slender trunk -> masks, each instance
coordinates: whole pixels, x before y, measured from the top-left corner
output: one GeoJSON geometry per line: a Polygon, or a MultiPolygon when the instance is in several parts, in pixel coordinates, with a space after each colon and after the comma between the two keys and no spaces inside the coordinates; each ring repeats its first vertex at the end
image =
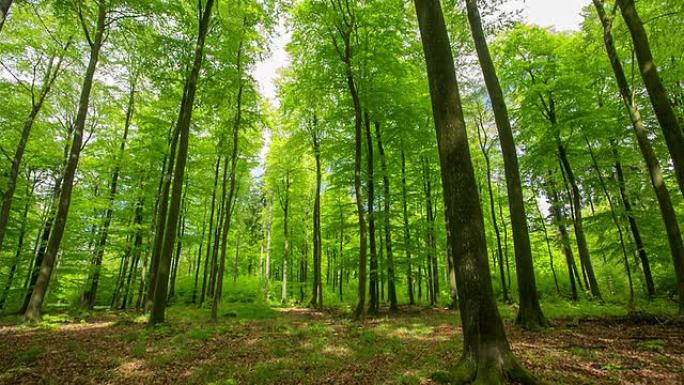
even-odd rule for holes
{"type": "Polygon", "coordinates": [[[0,296],[0,312],[2,311],[13,283],[18,264],[21,258],[25,238],[28,219],[28,213],[33,202],[33,195],[36,185],[34,183],[29,190],[27,196],[22,216],[21,225],[18,237],[15,256],[11,265],[4,290],[0,296]]]}
{"type": "Polygon", "coordinates": [[[583,227],[582,211],[580,195],[580,191],[578,186],[572,169],[567,156],[565,146],[559,143],[558,148],[558,154],[572,191],[571,197],[573,202],[574,218],[573,222],[577,244],[581,262],[588,281],[590,290],[593,297],[602,300],[600,291],[598,286],[598,282],[595,276],[583,227]]]}
{"type": "MultiPolygon", "coordinates": [[[[211,320],[216,322],[218,315],[218,308],[221,298],[223,283],[228,237],[231,227],[231,219],[236,199],[237,172],[239,149],[239,136],[242,120],[242,99],[244,86],[242,76],[242,60],[243,38],[241,38],[238,48],[236,65],[238,77],[238,90],[236,100],[237,101],[235,118],[233,123],[232,138],[232,152],[230,165],[231,169],[230,180],[230,186],[224,211],[224,218],[221,245],[221,257],[218,272],[217,282],[212,303],[211,316],[211,320]]],[[[245,27],[246,21],[246,17],[243,21],[243,28],[245,27]]]]}
{"type": "Polygon", "coordinates": [[[452,383],[459,384],[471,383],[502,384],[507,379],[525,384],[537,383],[517,361],[512,354],[497,307],[492,285],[488,261],[483,217],[476,180],[470,155],[465,124],[458,87],[453,57],[446,27],[439,0],[415,0],[416,8],[426,62],[440,160],[444,200],[445,217],[447,228],[447,243],[456,267],[458,291],[464,300],[459,301],[464,340],[463,356],[453,372],[452,383]]]}
{"type": "Polygon", "coordinates": [[[544,216],[539,206],[538,202],[535,197],[535,204],[539,217],[541,226],[544,236],[547,252],[549,257],[550,269],[551,269],[556,289],[559,296],[561,294],[556,271],[554,263],[554,256],[552,250],[547,228],[546,225],[544,216]]]}
{"type": "MultiPolygon", "coordinates": [[[[662,130],[674,167],[680,191],[684,195],[684,134],[661,79],[651,51],[650,44],[642,21],[636,9],[634,0],[618,0],[617,4],[620,8],[622,15],[631,35],[641,75],[657,119],[662,130]]],[[[604,30],[604,42],[606,33],[610,33],[611,21],[605,16],[604,30]]],[[[594,4],[601,8],[604,14],[602,0],[595,0],[594,4]]],[[[684,298],[681,304],[684,308],[684,298]]],[[[612,35],[610,39],[612,44],[612,35]]],[[[680,281],[681,286],[684,283],[680,281]]]]}
{"type": "MultiPolygon", "coordinates": [[[[321,187],[322,179],[320,143],[316,117],[314,114],[313,122],[314,126],[312,129],[312,140],[316,169],[316,182],[313,215],[313,248],[314,270],[314,280],[312,294],[312,298],[309,305],[316,308],[323,308],[322,267],[322,250],[321,227],[321,187]]],[[[329,273],[330,263],[328,263],[328,271],[329,273]]]]}
{"type": "MultiPolygon", "coordinates": [[[[648,169],[650,178],[658,201],[667,236],[674,267],[678,289],[680,313],[684,313],[684,248],[677,218],[657,157],[650,142],[646,128],[631,91],[613,41],[611,30],[611,23],[604,11],[602,2],[594,0],[594,4],[604,28],[604,41],[623,102],[629,114],[630,118],[640,150],[648,169]]],[[[640,24],[638,17],[631,1],[619,0],[618,3],[634,37],[640,24]]],[[[647,41],[643,32],[643,41],[638,42],[635,36],[635,45],[642,44],[639,62],[641,67],[644,53],[643,43],[648,48],[647,41]]],[[[657,77],[654,65],[651,61],[652,72],[646,68],[642,68],[642,73],[646,70],[644,76],[645,83],[647,77],[653,78],[653,73],[657,77]]],[[[680,135],[681,130],[677,129],[680,135]]]]}
{"type": "Polygon", "coordinates": [[[100,51],[105,38],[107,6],[105,0],[99,0],[97,21],[94,38],[90,43],[90,59],[84,77],[74,129],[69,158],[64,173],[57,212],[46,250],[45,257],[40,268],[40,272],[24,316],[28,321],[39,321],[41,317],[41,310],[63,237],[70,206],[75,176],[82,148],[84,133],[94,76],[98,63],[100,51]]]}
{"type": "Polygon", "coordinates": [[[548,180],[547,183],[548,192],[547,193],[551,200],[551,211],[560,234],[562,247],[566,258],[566,262],[568,269],[569,278],[571,289],[571,297],[573,301],[577,301],[578,299],[577,287],[575,278],[576,274],[576,267],[570,240],[566,226],[560,199],[557,191],[552,181],[548,180]]]}
{"type": "Polygon", "coordinates": [[[374,153],[370,119],[367,109],[364,113],[365,136],[367,149],[367,155],[366,159],[367,163],[367,198],[369,242],[370,254],[369,297],[369,305],[368,312],[372,314],[378,314],[380,303],[379,294],[378,263],[376,237],[375,218],[375,212],[374,208],[375,204],[374,164],[374,153]]]}
{"type": "MultiPolygon", "coordinates": [[[[142,177],[141,180],[140,186],[141,194],[136,205],[135,222],[135,233],[132,253],[133,253],[131,268],[125,286],[122,303],[120,309],[124,310],[129,302],[128,298],[129,298],[130,289],[136,274],[142,250],[143,238],[143,228],[142,226],[143,222],[144,200],[144,180],[142,177]]],[[[132,294],[131,296],[131,303],[132,301],[132,294]]]]}
{"type": "Polygon", "coordinates": [[[111,178],[107,209],[106,209],[104,221],[100,230],[100,236],[96,248],[90,275],[87,281],[90,285],[83,297],[82,309],[92,310],[96,301],[96,297],[102,265],[102,261],[109,233],[109,228],[113,217],[114,203],[117,192],[119,178],[127,141],[133,113],[136,88],[136,80],[132,79],[126,113],[124,128],[115,167],[111,178]]]}
{"type": "Polygon", "coordinates": [[[268,301],[269,295],[270,272],[271,262],[271,248],[272,232],[273,210],[273,206],[272,202],[269,206],[269,212],[266,227],[266,252],[265,263],[263,295],[265,301],[268,301]]]}
{"type": "MultiPolygon", "coordinates": [[[[199,275],[201,267],[203,246],[204,244],[204,239],[206,231],[206,205],[205,203],[204,215],[202,225],[201,235],[199,247],[195,269],[194,282],[193,288],[192,303],[195,304],[197,303],[197,297],[199,285],[199,275]]],[[[205,260],[205,273],[206,271],[206,258],[205,260]]],[[[205,280],[202,284],[204,285],[205,280]]],[[[206,279],[206,273],[205,276],[206,279]]]]}
{"type": "Polygon", "coordinates": [[[489,154],[488,137],[480,117],[478,117],[477,127],[478,139],[481,151],[485,160],[487,183],[487,190],[489,198],[490,214],[491,214],[492,226],[495,232],[497,249],[496,247],[496,255],[498,263],[503,298],[506,303],[511,303],[511,300],[508,294],[508,286],[506,282],[506,274],[504,268],[504,263],[502,245],[500,232],[497,219],[496,209],[492,185],[491,178],[491,166],[489,154]]]}
{"type": "Polygon", "coordinates": [[[529,329],[548,326],[548,323],[544,316],[539,303],[527,221],[516,149],[506,103],[487,44],[476,0],[466,0],[467,14],[476,49],[495,117],[503,158],[515,252],[516,269],[520,306],[516,320],[517,324],[529,329]]]}
{"type": "Polygon", "coordinates": [[[412,266],[411,251],[411,235],[408,217],[407,190],[406,175],[406,159],[402,141],[401,163],[402,169],[402,201],[403,211],[404,233],[404,245],[407,264],[407,287],[410,305],[415,305],[415,301],[414,290],[412,266]]]}
{"type": "Polygon", "coordinates": [[[396,283],[394,259],[391,232],[391,219],[390,182],[386,156],[382,136],[381,125],[377,121],[375,124],[376,134],[376,138],[378,145],[378,150],[380,157],[383,181],[384,207],[384,232],[387,263],[387,271],[388,297],[390,305],[390,311],[394,311],[398,310],[396,287],[396,283]]]}
{"type": "MultiPolygon", "coordinates": [[[[39,94],[37,98],[32,93],[32,106],[27,119],[24,123],[23,129],[12,161],[7,182],[0,207],[0,251],[2,248],[4,239],[11,212],[11,208],[21,166],[21,164],[30,135],[35,122],[54,83],[61,69],[65,52],[64,51],[55,64],[55,56],[50,57],[49,61],[39,94]]],[[[0,31],[7,12],[12,2],[11,0],[0,0],[0,31]]]]}
{"type": "MultiPolygon", "coordinates": [[[[595,156],[591,143],[584,133],[582,133],[589,152],[593,168],[599,179],[599,185],[600,185],[608,203],[612,219],[618,233],[618,238],[623,256],[623,262],[625,266],[629,290],[629,304],[628,304],[630,311],[634,311],[634,291],[633,282],[631,274],[631,270],[629,264],[629,258],[624,239],[623,230],[618,216],[616,213],[612,198],[609,192],[605,181],[595,156]]],[[[606,261],[605,252],[604,254],[604,262],[606,261]]],[[[593,211],[593,204],[592,206],[592,213],[593,211]]]]}
{"type": "Polygon", "coordinates": [[[615,162],[615,170],[620,190],[621,198],[632,236],[643,272],[648,298],[651,299],[656,294],[654,282],[649,259],[641,235],[638,225],[633,213],[630,199],[626,189],[625,179],[617,148],[612,140],[611,145],[615,162]]]}
{"type": "Polygon", "coordinates": [[[284,196],[279,198],[281,201],[281,207],[283,211],[283,240],[284,244],[283,249],[283,264],[281,294],[281,303],[286,304],[288,292],[287,289],[289,268],[288,270],[288,265],[290,253],[290,246],[289,241],[290,237],[289,228],[289,205],[290,175],[289,169],[286,176],[284,196]]]}
{"type": "Polygon", "coordinates": [[[177,124],[177,131],[179,131],[179,142],[178,155],[176,160],[171,198],[164,236],[162,251],[160,255],[150,320],[152,325],[164,322],[170,265],[178,222],[187,159],[191,120],[199,75],[202,64],[205,39],[208,31],[214,0],[207,0],[204,9],[199,11],[201,15],[199,29],[199,34],[196,46],[193,65],[185,86],[177,124]]]}
{"type": "Polygon", "coordinates": [[[341,4],[335,11],[343,14],[337,28],[339,36],[343,42],[342,46],[338,44],[337,38],[333,35],[333,43],[345,67],[345,75],[347,84],[353,104],[354,112],[355,146],[354,181],[354,188],[359,230],[359,257],[358,280],[358,299],[353,318],[358,319],[364,318],[366,297],[367,255],[367,234],[365,212],[362,191],[362,181],[361,172],[363,133],[363,121],[361,104],[352,66],[352,46],[351,38],[356,26],[354,17],[350,13],[349,8],[343,9],[341,4]]]}
{"type": "Polygon", "coordinates": [[[437,259],[436,254],[435,221],[433,206],[432,187],[432,179],[429,162],[427,158],[423,158],[424,182],[424,187],[426,207],[426,218],[427,222],[426,241],[427,263],[426,270],[428,274],[427,286],[431,305],[435,307],[439,291],[439,274],[436,263],[437,259]]]}

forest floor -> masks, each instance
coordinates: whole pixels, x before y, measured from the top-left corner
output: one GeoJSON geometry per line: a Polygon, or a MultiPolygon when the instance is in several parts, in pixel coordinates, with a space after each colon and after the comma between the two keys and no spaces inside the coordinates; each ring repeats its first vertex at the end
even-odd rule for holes
{"type": "MultiPolygon", "coordinates": [[[[145,327],[143,318],[128,312],[99,312],[89,318],[81,320],[62,315],[48,315],[40,326],[15,325],[16,319],[0,319],[0,384],[405,384],[432,384],[431,373],[446,370],[458,359],[461,343],[460,329],[456,323],[457,313],[441,309],[405,308],[398,314],[380,316],[360,323],[350,321],[348,314],[336,311],[319,312],[298,308],[282,309],[250,304],[227,304],[219,323],[207,323],[208,310],[177,306],[169,310],[169,324],[154,328],[145,327]]],[[[614,318],[553,320],[553,328],[539,332],[527,332],[506,324],[514,352],[533,373],[552,384],[639,384],[684,385],[684,321],[646,317],[632,319],[614,318]]]]}

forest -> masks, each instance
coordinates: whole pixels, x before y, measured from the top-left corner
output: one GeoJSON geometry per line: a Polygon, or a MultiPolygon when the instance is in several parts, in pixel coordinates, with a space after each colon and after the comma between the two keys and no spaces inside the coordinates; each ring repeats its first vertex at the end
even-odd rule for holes
{"type": "Polygon", "coordinates": [[[684,384],[684,0],[585,0],[578,29],[565,31],[527,22],[513,0],[0,0],[0,325],[0,384],[579,384],[684,384]],[[274,98],[264,94],[257,66],[278,66],[274,98]],[[287,60],[280,64],[272,55],[278,40],[283,40],[287,60]]]}

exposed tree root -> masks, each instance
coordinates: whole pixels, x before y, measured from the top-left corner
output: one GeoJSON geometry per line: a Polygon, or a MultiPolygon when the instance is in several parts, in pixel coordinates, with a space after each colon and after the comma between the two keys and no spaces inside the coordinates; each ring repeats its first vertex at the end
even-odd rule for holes
{"type": "Polygon", "coordinates": [[[450,382],[453,385],[503,385],[509,383],[513,383],[525,385],[544,385],[544,383],[533,376],[524,368],[518,363],[511,353],[507,353],[495,360],[489,359],[480,362],[470,355],[463,356],[451,373],[450,382]]]}

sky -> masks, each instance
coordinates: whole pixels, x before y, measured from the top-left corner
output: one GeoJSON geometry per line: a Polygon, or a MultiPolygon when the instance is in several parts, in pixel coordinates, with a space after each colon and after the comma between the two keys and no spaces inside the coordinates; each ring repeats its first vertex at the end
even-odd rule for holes
{"type": "MultiPolygon", "coordinates": [[[[514,9],[521,9],[523,18],[530,23],[545,27],[552,27],[559,31],[579,29],[582,20],[581,11],[583,7],[589,4],[591,0],[512,0],[508,3],[514,9]]],[[[271,55],[260,62],[254,68],[253,75],[258,83],[261,92],[274,106],[278,106],[276,82],[279,69],[285,67],[289,64],[288,56],[285,50],[287,43],[290,39],[290,35],[281,23],[277,29],[271,42],[271,55]]]]}

